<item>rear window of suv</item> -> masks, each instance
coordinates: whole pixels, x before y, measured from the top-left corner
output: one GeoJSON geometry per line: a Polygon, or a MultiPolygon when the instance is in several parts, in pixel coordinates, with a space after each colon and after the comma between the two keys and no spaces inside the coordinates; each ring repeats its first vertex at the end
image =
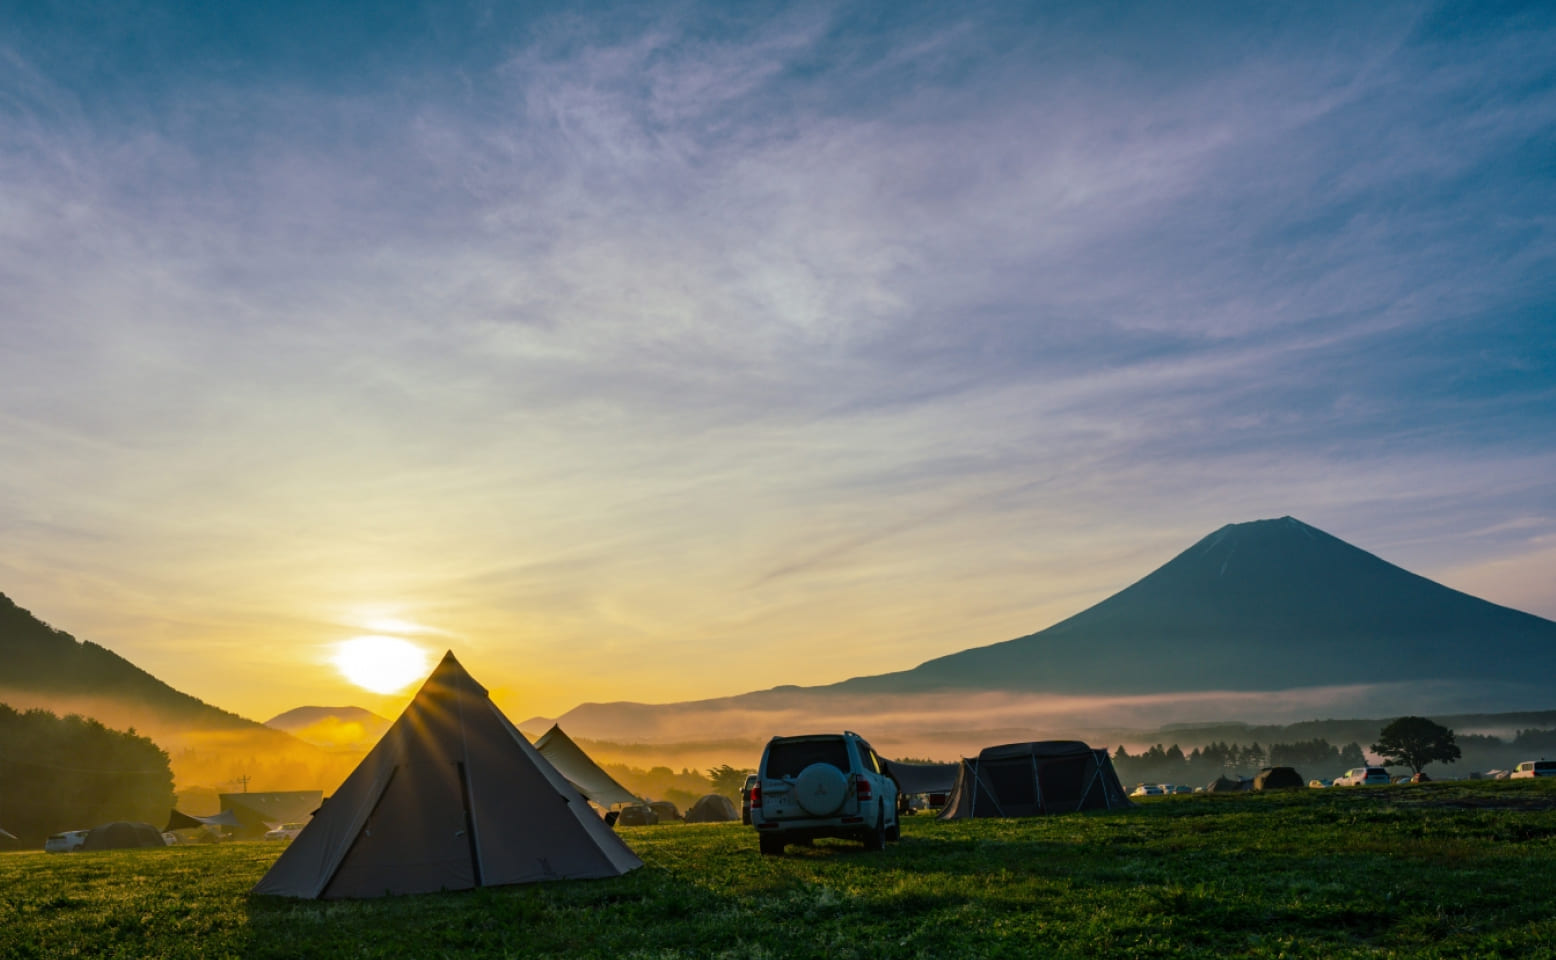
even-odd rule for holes
{"type": "Polygon", "coordinates": [[[827,763],[846,773],[850,769],[845,741],[839,738],[814,739],[771,742],[768,747],[765,776],[769,778],[796,777],[807,767],[815,763],[827,763]]]}

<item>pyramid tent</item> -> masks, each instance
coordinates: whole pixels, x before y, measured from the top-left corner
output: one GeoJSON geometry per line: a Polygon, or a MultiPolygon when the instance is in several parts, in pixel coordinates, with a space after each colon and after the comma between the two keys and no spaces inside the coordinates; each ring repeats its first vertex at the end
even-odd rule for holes
{"type": "Polygon", "coordinates": [[[582,794],[591,801],[607,808],[619,803],[636,803],[640,801],[606,773],[557,725],[553,726],[534,743],[535,749],[582,794]]]}
{"type": "Polygon", "coordinates": [[[257,884],[254,893],[315,899],[361,898],[552,880],[619,876],[642,863],[494,705],[482,688],[449,652],[397,720],[257,884]]]}

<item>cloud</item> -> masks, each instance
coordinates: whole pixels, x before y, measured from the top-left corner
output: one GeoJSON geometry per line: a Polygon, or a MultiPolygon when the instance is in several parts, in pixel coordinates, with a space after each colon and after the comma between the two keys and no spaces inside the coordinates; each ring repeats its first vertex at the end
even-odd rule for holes
{"type": "Polygon", "coordinates": [[[64,69],[79,42],[56,30],[0,56],[0,419],[0,574],[30,604],[171,674],[196,677],[174,652],[200,642],[241,650],[273,630],[316,644],[364,604],[460,637],[508,669],[544,660],[526,695],[572,701],[581,670],[617,696],[646,685],[673,696],[860,674],[1035,630],[1126,584],[1221,522],[1292,513],[1405,564],[1495,563],[1522,550],[1519,531],[1474,535],[1511,517],[1549,517],[1552,391],[1550,172],[1538,163],[1556,107],[1547,69],[1549,17],[1478,21],[1452,34],[1434,14],[1386,6],[1278,23],[1067,14],[1024,21],[1008,10],[870,12],[821,6],[736,16],[690,5],[667,13],[483,21],[452,15],[421,43],[405,22],[325,58],[222,45],[181,51],[153,78],[128,48],[105,46],[94,79],[64,69]],[[629,657],[641,645],[669,654],[648,666],[629,657]]]}

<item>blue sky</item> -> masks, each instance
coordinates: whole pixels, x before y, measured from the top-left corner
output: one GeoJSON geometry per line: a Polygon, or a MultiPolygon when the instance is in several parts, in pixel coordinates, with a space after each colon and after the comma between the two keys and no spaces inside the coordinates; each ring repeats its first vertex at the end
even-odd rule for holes
{"type": "Polygon", "coordinates": [[[1409,568],[1497,601],[1556,617],[1556,18],[1546,6],[1302,6],[830,5],[518,6],[254,5],[212,14],[204,4],[21,4],[0,15],[0,516],[0,589],[58,626],[108,645],[186,690],[255,716],[350,692],[294,666],[387,618],[428,647],[448,645],[532,712],[557,712],[582,699],[673,699],[876,672],[1039,629],[1123,587],[1222,523],[1291,514],[1409,568]]]}

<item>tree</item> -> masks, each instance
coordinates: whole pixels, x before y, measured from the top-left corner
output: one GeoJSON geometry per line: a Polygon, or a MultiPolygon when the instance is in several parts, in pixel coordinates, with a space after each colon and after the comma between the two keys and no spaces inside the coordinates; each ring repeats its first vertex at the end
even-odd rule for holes
{"type": "Polygon", "coordinates": [[[1426,718],[1407,716],[1395,720],[1381,729],[1378,742],[1372,745],[1372,751],[1382,756],[1385,765],[1408,766],[1416,773],[1420,773],[1425,765],[1435,761],[1450,763],[1460,758],[1461,752],[1456,743],[1453,731],[1426,718]]]}
{"type": "Polygon", "coordinates": [[[708,776],[713,792],[732,798],[738,798],[743,787],[746,777],[756,771],[749,769],[737,769],[726,763],[708,770],[708,776]]]}

